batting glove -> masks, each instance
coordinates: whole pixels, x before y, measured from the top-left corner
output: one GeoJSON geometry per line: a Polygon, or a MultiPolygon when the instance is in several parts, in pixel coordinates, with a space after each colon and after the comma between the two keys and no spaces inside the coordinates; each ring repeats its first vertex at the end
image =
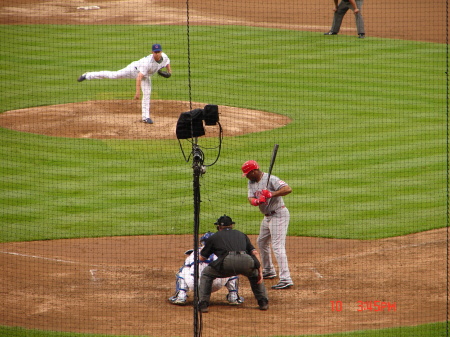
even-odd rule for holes
{"type": "Polygon", "coordinates": [[[256,198],[254,198],[251,200],[251,204],[254,206],[258,206],[260,204],[260,200],[256,198]]]}
{"type": "Polygon", "coordinates": [[[260,195],[259,200],[260,203],[265,203],[266,201],[266,197],[264,195],[260,195]]]}
{"type": "Polygon", "coordinates": [[[261,193],[264,197],[268,199],[272,197],[272,193],[268,190],[265,189],[261,191],[261,193]]]}

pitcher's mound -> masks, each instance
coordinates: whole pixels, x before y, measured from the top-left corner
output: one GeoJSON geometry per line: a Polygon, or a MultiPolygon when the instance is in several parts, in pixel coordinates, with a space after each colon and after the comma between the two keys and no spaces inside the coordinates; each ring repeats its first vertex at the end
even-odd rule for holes
{"type": "MultiPolygon", "coordinates": [[[[95,101],[29,108],[10,111],[0,114],[0,126],[19,131],[59,137],[107,139],[176,139],[176,124],[181,113],[198,108],[204,108],[205,103],[192,103],[192,108],[189,102],[181,101],[151,100],[151,117],[155,124],[146,124],[141,121],[141,102],[132,100],[108,100],[106,101],[95,101]]],[[[246,109],[224,106],[219,106],[219,121],[223,129],[223,136],[233,136],[268,130],[284,126],[291,121],[288,117],[268,112],[246,109]]],[[[205,126],[206,137],[217,137],[219,126],[205,126]]]]}

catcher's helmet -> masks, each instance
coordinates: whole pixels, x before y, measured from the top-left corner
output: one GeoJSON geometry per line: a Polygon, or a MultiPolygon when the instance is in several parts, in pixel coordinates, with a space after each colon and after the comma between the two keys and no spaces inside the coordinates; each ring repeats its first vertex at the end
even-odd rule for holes
{"type": "Polygon", "coordinates": [[[230,226],[236,223],[228,216],[224,215],[219,218],[218,219],[215,223],[216,226],[230,226]]]}
{"type": "Polygon", "coordinates": [[[259,166],[257,162],[253,160],[249,160],[244,163],[241,168],[243,172],[243,176],[247,176],[247,174],[253,170],[258,169],[259,169],[259,166]]]}
{"type": "Polygon", "coordinates": [[[201,240],[199,240],[201,244],[205,244],[203,243],[215,233],[209,231],[203,235],[200,239],[201,240]]]}

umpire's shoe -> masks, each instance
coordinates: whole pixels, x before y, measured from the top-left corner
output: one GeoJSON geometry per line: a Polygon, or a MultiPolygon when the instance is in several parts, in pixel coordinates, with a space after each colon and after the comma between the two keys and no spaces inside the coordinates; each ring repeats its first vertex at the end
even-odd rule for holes
{"type": "Polygon", "coordinates": [[[273,289],[286,289],[292,287],[294,285],[293,282],[284,281],[280,281],[279,283],[271,287],[273,289]]]}
{"type": "Polygon", "coordinates": [[[337,35],[338,33],[331,31],[324,33],[324,35],[337,35]]]}
{"type": "Polygon", "coordinates": [[[205,301],[200,301],[198,307],[199,311],[202,313],[207,313],[208,311],[208,309],[209,303],[205,301]]]}
{"type": "Polygon", "coordinates": [[[82,82],[82,81],[86,80],[86,73],[82,75],[77,79],[78,82],[82,82]]]}
{"type": "Polygon", "coordinates": [[[262,310],[268,310],[269,304],[268,305],[268,300],[265,298],[258,300],[259,309],[262,310]]]}

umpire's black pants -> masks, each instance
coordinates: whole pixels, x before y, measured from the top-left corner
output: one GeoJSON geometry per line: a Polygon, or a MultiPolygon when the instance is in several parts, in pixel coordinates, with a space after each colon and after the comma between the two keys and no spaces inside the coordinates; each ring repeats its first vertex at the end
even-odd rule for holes
{"type": "Polygon", "coordinates": [[[268,299],[266,289],[263,282],[261,284],[257,284],[258,280],[258,269],[255,268],[255,262],[251,256],[247,254],[232,254],[235,252],[231,252],[224,260],[219,270],[218,270],[208,265],[203,271],[200,279],[199,290],[199,298],[200,302],[206,302],[209,304],[212,288],[213,281],[217,278],[222,278],[240,275],[246,276],[251,284],[251,288],[256,299],[258,301],[262,299],[268,299]]]}

